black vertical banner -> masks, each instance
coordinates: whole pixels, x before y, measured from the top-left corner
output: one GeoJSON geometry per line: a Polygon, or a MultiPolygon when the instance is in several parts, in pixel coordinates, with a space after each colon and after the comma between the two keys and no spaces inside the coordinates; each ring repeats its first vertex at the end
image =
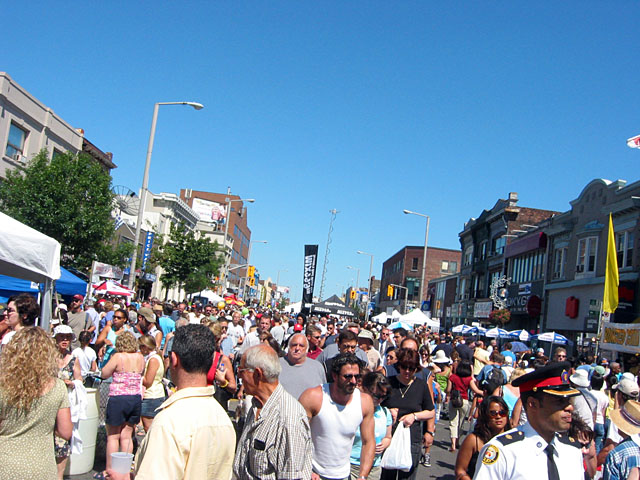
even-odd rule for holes
{"type": "Polygon", "coordinates": [[[318,245],[305,245],[303,284],[302,303],[301,308],[304,312],[309,310],[313,301],[313,293],[315,281],[318,250],[318,245]]]}

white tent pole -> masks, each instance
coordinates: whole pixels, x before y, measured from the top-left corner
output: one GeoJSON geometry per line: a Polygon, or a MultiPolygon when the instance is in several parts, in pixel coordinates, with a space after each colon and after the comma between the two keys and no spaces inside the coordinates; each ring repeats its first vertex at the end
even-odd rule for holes
{"type": "Polygon", "coordinates": [[[41,296],[41,304],[40,323],[40,327],[49,332],[50,330],[51,312],[53,285],[52,279],[46,278],[44,284],[44,289],[41,296]]]}

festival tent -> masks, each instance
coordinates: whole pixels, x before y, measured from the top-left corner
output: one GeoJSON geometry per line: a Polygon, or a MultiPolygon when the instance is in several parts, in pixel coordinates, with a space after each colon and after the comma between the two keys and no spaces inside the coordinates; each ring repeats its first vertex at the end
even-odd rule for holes
{"type": "Polygon", "coordinates": [[[214,304],[216,304],[224,301],[224,298],[215,292],[211,290],[207,289],[208,290],[203,290],[195,294],[192,295],[195,297],[203,297],[207,299],[209,303],[214,304]]]}
{"type": "Polygon", "coordinates": [[[402,316],[398,310],[394,309],[393,310],[391,315],[391,319],[396,320],[400,318],[402,316]]]}
{"type": "Polygon", "coordinates": [[[387,322],[388,317],[389,317],[386,312],[383,312],[379,314],[373,317],[372,316],[372,321],[373,321],[379,324],[386,324],[387,322]]]}
{"type": "Polygon", "coordinates": [[[296,314],[300,312],[302,306],[302,302],[296,302],[286,306],[284,310],[285,310],[286,313],[296,314]]]}
{"type": "Polygon", "coordinates": [[[92,285],[94,295],[101,294],[116,296],[123,296],[128,297],[133,296],[134,292],[114,281],[110,280],[106,280],[100,283],[92,285]]]}
{"type": "MultiPolygon", "coordinates": [[[[9,296],[19,293],[24,292],[36,294],[39,290],[37,283],[4,275],[0,275],[0,301],[6,301],[9,296]]],[[[63,267],[60,267],[61,277],[55,283],[55,291],[61,295],[66,296],[71,296],[77,294],[86,295],[87,283],[74,275],[63,267]]]]}
{"type": "Polygon", "coordinates": [[[51,315],[51,306],[53,287],[53,281],[60,278],[60,253],[61,247],[59,242],[16,220],[0,212],[0,265],[0,274],[20,278],[38,283],[44,283],[41,300],[40,325],[48,331],[51,315]]]}
{"type": "Polygon", "coordinates": [[[439,331],[440,325],[439,321],[434,321],[420,310],[419,309],[415,309],[407,314],[400,317],[399,321],[405,322],[412,325],[426,325],[432,328],[432,330],[439,331]]]}
{"type": "Polygon", "coordinates": [[[313,305],[311,309],[311,313],[330,314],[342,316],[352,317],[356,316],[353,310],[345,305],[336,295],[334,295],[322,302],[313,305]]]}

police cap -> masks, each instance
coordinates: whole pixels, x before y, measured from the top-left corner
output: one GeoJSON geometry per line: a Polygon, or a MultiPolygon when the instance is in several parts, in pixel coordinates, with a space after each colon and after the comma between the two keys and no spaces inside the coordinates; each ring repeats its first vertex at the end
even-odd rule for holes
{"type": "Polygon", "coordinates": [[[567,397],[577,396],[581,393],[569,384],[569,371],[572,365],[568,362],[553,362],[532,372],[519,377],[512,382],[512,386],[519,387],[521,394],[527,392],[541,392],[556,396],[567,397]]]}

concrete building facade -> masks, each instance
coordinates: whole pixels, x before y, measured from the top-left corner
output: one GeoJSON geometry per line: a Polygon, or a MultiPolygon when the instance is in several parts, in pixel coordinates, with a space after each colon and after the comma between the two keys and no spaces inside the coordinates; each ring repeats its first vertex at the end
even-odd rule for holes
{"type": "Polygon", "coordinates": [[[60,117],[50,108],[43,104],[17,83],[5,72],[0,72],[0,146],[2,150],[0,157],[0,179],[6,178],[6,171],[23,167],[42,150],[46,150],[51,158],[58,153],[69,152],[76,154],[83,151],[91,155],[95,159],[108,171],[116,167],[112,160],[112,154],[103,152],[84,137],[84,130],[73,127],[60,117]]]}

